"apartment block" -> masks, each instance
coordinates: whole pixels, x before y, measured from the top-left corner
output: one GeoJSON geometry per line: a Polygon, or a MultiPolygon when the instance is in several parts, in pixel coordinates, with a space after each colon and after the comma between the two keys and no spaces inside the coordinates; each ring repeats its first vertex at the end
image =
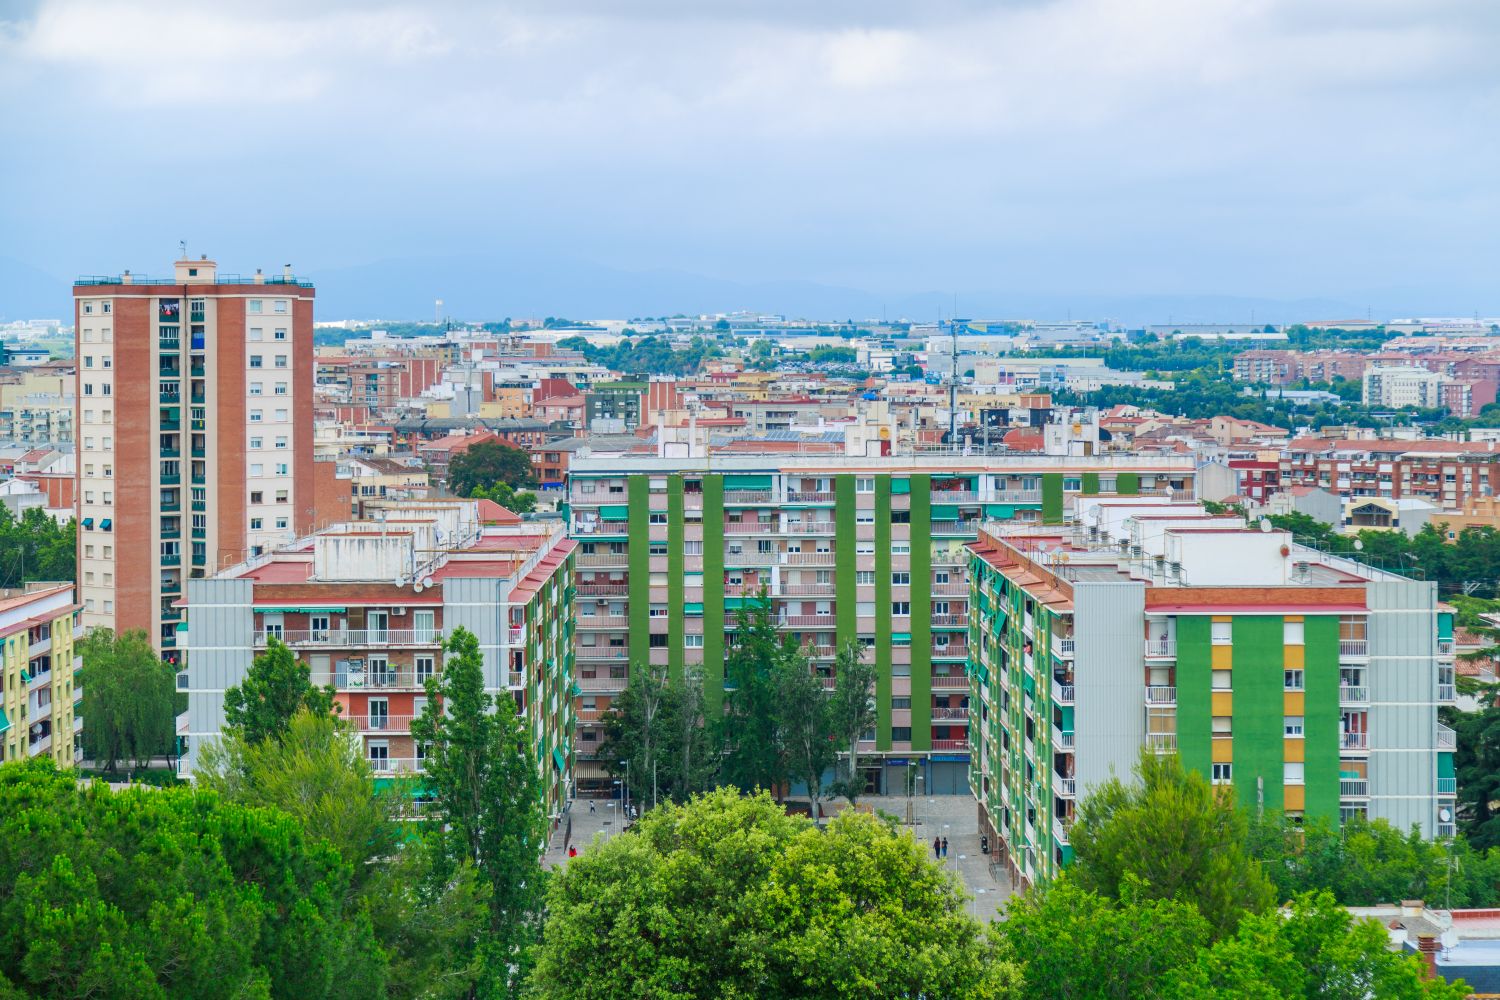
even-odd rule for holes
{"type": "Polygon", "coordinates": [[[0,670],[3,674],[3,691],[0,695],[0,760],[8,761],[50,756],[59,767],[72,767],[77,760],[83,720],[76,709],[83,692],[77,674],[80,663],[74,652],[74,637],[80,609],[71,584],[34,584],[25,589],[0,592],[0,670]]]}
{"type": "Polygon", "coordinates": [[[1190,458],[965,457],[953,455],[856,459],[840,456],[722,455],[704,459],[575,457],[569,470],[567,501],[571,534],[578,542],[578,789],[589,794],[609,790],[609,779],[597,759],[601,719],[638,665],[702,669],[709,714],[722,706],[724,653],[739,610],[767,591],[779,626],[797,638],[830,688],[835,652],[850,640],[862,644],[878,670],[877,718],[867,779],[872,790],[899,789],[910,762],[917,762],[929,793],[964,793],[967,783],[970,713],[967,673],[970,598],[967,548],[985,521],[1060,522],[1079,497],[1104,494],[1192,496],[1194,471],[1190,458]]]}
{"type": "Polygon", "coordinates": [[[1464,442],[1441,439],[1399,440],[1352,440],[1304,438],[1290,442],[1282,459],[1280,482],[1283,487],[1304,486],[1322,488],[1343,497],[1362,496],[1423,499],[1443,509],[1460,509],[1470,500],[1494,496],[1500,483],[1500,457],[1493,442],[1464,442]]]}
{"type": "Polygon", "coordinates": [[[203,743],[222,731],[224,691],[242,681],[254,658],[275,637],[308,665],[314,685],[332,685],[344,714],[356,724],[371,766],[380,774],[421,773],[424,751],[410,736],[410,723],[426,707],[425,681],[443,673],[443,638],[460,625],[476,635],[483,655],[486,692],[515,699],[530,727],[538,766],[546,777],[546,805],[555,820],[571,792],[573,544],[559,520],[526,522],[488,501],[392,501],[368,511],[374,519],[337,525],[203,579],[187,581],[186,669],[178,675],[179,689],[188,693],[186,771],[192,771],[203,743]]]}
{"type": "Polygon", "coordinates": [[[332,462],[315,467],[312,444],[313,287],[290,273],[242,277],[219,274],[215,261],[177,260],[171,279],[124,275],[82,278],[74,284],[79,457],[78,562],[83,626],[146,630],[167,659],[175,659],[184,580],[203,577],[307,532],[315,525],[319,483],[331,494],[337,489],[332,462]]]}
{"type": "Polygon", "coordinates": [[[1055,876],[1073,857],[1069,837],[1078,800],[1112,775],[1127,776],[1142,750],[1175,754],[1250,809],[1340,820],[1358,812],[1436,837],[1452,836],[1455,802],[1454,733],[1438,722],[1437,708],[1454,700],[1452,616],[1437,605],[1435,586],[1295,545],[1288,532],[1256,530],[1235,519],[1159,498],[1082,498],[1067,526],[986,526],[972,545],[971,684],[971,786],[978,800],[981,826],[1019,884],[1055,876]]]}

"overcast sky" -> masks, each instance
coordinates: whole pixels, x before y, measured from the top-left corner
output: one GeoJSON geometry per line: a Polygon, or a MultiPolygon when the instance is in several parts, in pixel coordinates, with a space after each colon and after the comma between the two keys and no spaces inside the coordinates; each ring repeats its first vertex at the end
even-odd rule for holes
{"type": "Polygon", "coordinates": [[[1459,314],[1500,311],[1500,3],[1495,0],[920,0],[535,0],[531,2],[0,0],[0,254],[55,275],[166,268],[180,239],[236,271],[291,262],[312,273],[418,258],[576,260],[620,270],[679,272],[742,283],[802,280],[893,296],[950,290],[1000,309],[1007,295],[1209,295],[1395,303],[1459,314]]]}

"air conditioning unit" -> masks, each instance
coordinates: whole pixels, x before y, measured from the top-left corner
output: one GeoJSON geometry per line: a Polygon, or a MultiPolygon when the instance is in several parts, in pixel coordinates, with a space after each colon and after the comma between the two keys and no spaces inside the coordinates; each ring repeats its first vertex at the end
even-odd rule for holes
{"type": "Polygon", "coordinates": [[[398,617],[403,616],[407,613],[405,607],[394,607],[391,612],[392,615],[398,617]]]}

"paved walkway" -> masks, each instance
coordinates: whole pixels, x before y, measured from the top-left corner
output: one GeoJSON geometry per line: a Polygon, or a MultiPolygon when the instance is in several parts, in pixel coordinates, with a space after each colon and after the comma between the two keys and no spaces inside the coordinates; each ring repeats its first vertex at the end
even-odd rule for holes
{"type": "MultiPolygon", "coordinates": [[[[945,866],[961,878],[970,898],[969,911],[985,921],[995,919],[1014,890],[1002,869],[993,873],[989,863],[995,856],[980,854],[977,806],[972,796],[955,795],[910,799],[913,826],[906,827],[926,848],[930,857],[932,838],[946,836],[950,844],[945,866]]],[[[582,854],[597,835],[610,837],[622,832],[621,803],[593,799],[595,811],[589,812],[589,800],[581,799],[573,801],[571,809],[571,843],[582,854]]],[[[905,797],[874,796],[862,798],[860,803],[893,815],[904,823],[908,817],[908,801],[905,797]]],[[[567,859],[564,837],[568,827],[566,817],[564,823],[554,834],[544,863],[548,866],[565,864],[567,859]]]]}

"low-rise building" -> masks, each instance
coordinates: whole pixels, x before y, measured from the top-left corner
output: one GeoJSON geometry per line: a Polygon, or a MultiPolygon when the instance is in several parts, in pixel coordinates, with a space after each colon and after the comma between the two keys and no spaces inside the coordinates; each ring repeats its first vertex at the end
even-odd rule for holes
{"type": "Polygon", "coordinates": [[[0,700],[0,760],[9,761],[48,756],[60,767],[72,767],[79,758],[82,720],[76,709],[83,692],[77,675],[80,663],[74,649],[75,632],[80,609],[71,584],[37,583],[20,590],[0,591],[0,669],[4,682],[0,700]]]}

